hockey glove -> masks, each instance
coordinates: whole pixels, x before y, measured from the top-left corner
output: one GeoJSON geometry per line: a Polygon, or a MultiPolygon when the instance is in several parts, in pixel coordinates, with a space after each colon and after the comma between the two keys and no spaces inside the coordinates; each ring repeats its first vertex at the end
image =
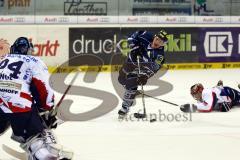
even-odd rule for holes
{"type": "Polygon", "coordinates": [[[154,75],[154,71],[153,71],[152,67],[146,65],[141,67],[141,71],[142,72],[138,73],[138,84],[146,85],[144,84],[146,84],[148,79],[154,75]]]}
{"type": "Polygon", "coordinates": [[[190,113],[195,112],[197,111],[197,106],[193,104],[183,104],[185,105],[181,105],[180,108],[181,111],[187,113],[189,113],[192,112],[190,113]]]}
{"type": "Polygon", "coordinates": [[[53,108],[52,110],[43,112],[42,114],[41,112],[41,116],[47,127],[52,129],[53,127],[54,129],[57,128],[57,119],[56,115],[57,117],[57,113],[53,108]]]}
{"type": "Polygon", "coordinates": [[[149,77],[148,76],[146,73],[141,73],[139,74],[138,75],[138,81],[137,79],[138,85],[145,85],[146,84],[149,77]]]}

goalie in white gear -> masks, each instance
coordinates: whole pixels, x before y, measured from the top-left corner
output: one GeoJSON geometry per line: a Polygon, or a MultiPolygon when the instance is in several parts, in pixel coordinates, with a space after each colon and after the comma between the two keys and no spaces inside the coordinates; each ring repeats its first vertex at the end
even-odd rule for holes
{"type": "Polygon", "coordinates": [[[11,126],[13,133],[11,138],[21,144],[20,146],[29,154],[29,160],[53,160],[63,159],[67,160],[72,158],[73,154],[63,149],[62,146],[58,145],[53,134],[52,135],[51,129],[57,127],[56,118],[56,114],[54,111],[54,93],[50,86],[48,69],[41,59],[30,55],[33,51],[33,46],[26,37],[19,37],[11,47],[10,54],[4,55],[0,61],[0,134],[5,132],[9,126],[11,126]]]}

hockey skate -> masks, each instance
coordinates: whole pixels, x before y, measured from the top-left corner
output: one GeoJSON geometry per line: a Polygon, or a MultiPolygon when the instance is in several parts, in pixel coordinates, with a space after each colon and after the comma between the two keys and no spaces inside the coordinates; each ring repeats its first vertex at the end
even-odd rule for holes
{"type": "Polygon", "coordinates": [[[129,108],[125,107],[122,107],[118,112],[118,118],[119,120],[123,120],[127,115],[129,111],[129,108]]]}

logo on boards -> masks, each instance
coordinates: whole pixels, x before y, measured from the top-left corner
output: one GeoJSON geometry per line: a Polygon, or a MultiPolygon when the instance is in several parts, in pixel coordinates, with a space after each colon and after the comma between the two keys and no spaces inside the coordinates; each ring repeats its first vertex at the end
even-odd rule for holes
{"type": "Polygon", "coordinates": [[[217,31],[219,32],[206,32],[206,33],[204,41],[204,46],[205,52],[207,57],[230,57],[232,53],[233,47],[233,40],[232,33],[229,31],[221,32],[217,31]]]}

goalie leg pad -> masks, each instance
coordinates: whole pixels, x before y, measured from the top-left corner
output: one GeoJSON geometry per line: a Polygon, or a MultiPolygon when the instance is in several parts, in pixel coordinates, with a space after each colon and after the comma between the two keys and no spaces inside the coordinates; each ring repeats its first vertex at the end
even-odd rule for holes
{"type": "Polygon", "coordinates": [[[71,151],[63,150],[63,147],[57,143],[53,134],[50,130],[44,130],[44,132],[28,140],[26,143],[20,145],[29,155],[29,159],[34,160],[36,159],[41,160],[51,160],[68,159],[72,159],[73,155],[73,154],[71,151]]]}

